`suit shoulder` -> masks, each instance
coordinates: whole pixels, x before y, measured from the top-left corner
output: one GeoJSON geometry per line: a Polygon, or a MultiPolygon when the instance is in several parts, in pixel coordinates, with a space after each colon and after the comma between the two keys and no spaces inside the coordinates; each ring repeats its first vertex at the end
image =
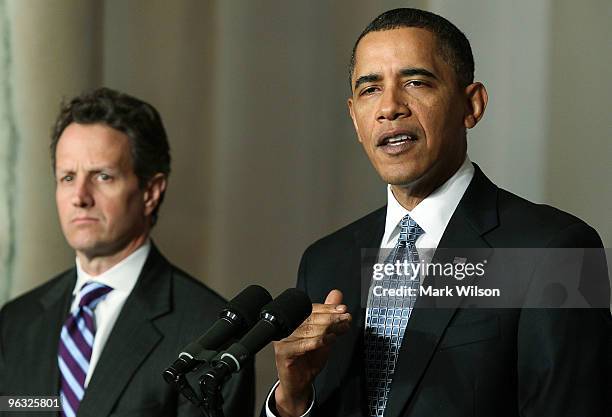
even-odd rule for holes
{"type": "Polygon", "coordinates": [[[174,284],[175,298],[183,303],[193,300],[197,304],[206,306],[209,309],[217,311],[224,307],[226,303],[225,299],[215,291],[191,275],[177,267],[171,264],[173,278],[174,284]]]}
{"type": "Polygon", "coordinates": [[[310,245],[306,250],[304,255],[322,252],[327,253],[332,249],[339,248],[343,250],[354,241],[355,235],[356,232],[370,229],[379,222],[384,222],[386,214],[386,205],[333,232],[319,239],[310,245]]]}
{"type": "Polygon", "coordinates": [[[499,217],[500,228],[505,231],[514,230],[516,236],[530,242],[533,247],[601,247],[602,243],[595,229],[578,217],[546,204],[537,204],[516,195],[503,189],[499,189],[498,197],[499,217]]]}
{"type": "Polygon", "coordinates": [[[34,306],[40,302],[38,301],[53,288],[54,288],[58,285],[67,285],[68,280],[74,275],[74,268],[71,268],[53,277],[47,281],[6,303],[2,308],[2,312],[7,316],[15,314],[18,317],[32,311],[34,306]]]}
{"type": "Polygon", "coordinates": [[[224,298],[203,283],[179,268],[169,263],[169,278],[171,285],[170,289],[171,310],[169,314],[157,319],[156,325],[163,334],[168,335],[168,339],[172,345],[172,349],[176,349],[178,355],[178,349],[193,340],[215,322],[219,313],[226,305],[224,298]]]}

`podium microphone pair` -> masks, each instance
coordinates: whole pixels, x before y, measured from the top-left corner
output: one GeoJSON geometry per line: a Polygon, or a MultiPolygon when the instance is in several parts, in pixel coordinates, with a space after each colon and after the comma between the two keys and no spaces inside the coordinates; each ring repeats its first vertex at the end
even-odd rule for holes
{"type": "Polygon", "coordinates": [[[220,313],[215,323],[199,338],[186,346],[181,352],[177,360],[163,372],[165,381],[172,384],[178,384],[183,376],[204,363],[213,365],[206,376],[220,381],[228,377],[231,373],[238,372],[243,364],[269,343],[286,337],[308,317],[312,310],[312,304],[308,296],[300,290],[292,288],[286,290],[273,300],[267,290],[257,285],[251,285],[234,297],[220,313]],[[240,337],[241,339],[222,352],[217,351],[226,346],[228,342],[240,337]]]}

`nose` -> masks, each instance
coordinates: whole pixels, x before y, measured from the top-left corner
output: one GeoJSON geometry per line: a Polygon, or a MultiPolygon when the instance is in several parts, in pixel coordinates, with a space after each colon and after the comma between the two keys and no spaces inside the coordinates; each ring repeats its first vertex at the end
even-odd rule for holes
{"type": "Polygon", "coordinates": [[[84,208],[90,207],[94,205],[94,200],[92,195],[88,181],[81,179],[82,180],[77,180],[74,189],[74,193],[72,197],[72,203],[75,207],[84,208]]]}
{"type": "Polygon", "coordinates": [[[407,117],[411,114],[409,107],[401,93],[395,88],[389,88],[384,91],[380,100],[379,107],[376,118],[380,122],[387,121],[391,121],[402,118],[407,117]]]}

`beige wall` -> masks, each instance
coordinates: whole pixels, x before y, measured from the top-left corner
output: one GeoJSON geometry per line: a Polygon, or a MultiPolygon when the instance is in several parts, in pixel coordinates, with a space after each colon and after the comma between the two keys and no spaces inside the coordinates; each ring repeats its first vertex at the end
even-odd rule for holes
{"type": "Polygon", "coordinates": [[[605,0],[592,0],[585,2],[575,2],[567,0],[556,0],[552,13],[549,88],[547,100],[550,111],[548,117],[548,165],[545,178],[546,189],[545,198],[547,202],[577,215],[597,229],[607,249],[612,246],[612,83],[609,79],[612,66],[612,38],[611,34],[612,2],[605,0]]]}

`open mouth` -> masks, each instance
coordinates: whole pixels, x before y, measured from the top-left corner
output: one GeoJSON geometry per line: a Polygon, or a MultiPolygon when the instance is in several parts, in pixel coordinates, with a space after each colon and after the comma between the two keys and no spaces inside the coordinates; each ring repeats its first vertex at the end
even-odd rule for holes
{"type": "Polygon", "coordinates": [[[416,136],[408,134],[399,134],[383,138],[378,146],[400,146],[408,142],[413,142],[417,140],[416,136]]]}
{"type": "Polygon", "coordinates": [[[378,140],[377,148],[385,154],[392,157],[398,156],[410,151],[415,145],[419,138],[416,133],[408,131],[400,132],[394,131],[396,132],[389,132],[378,140]]]}

